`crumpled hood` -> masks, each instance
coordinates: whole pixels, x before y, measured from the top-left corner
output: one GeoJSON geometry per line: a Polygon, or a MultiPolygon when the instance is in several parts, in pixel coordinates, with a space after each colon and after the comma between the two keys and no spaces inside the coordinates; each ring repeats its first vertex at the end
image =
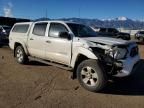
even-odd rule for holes
{"type": "Polygon", "coordinates": [[[86,38],[81,38],[87,41],[98,43],[104,44],[107,45],[112,45],[110,46],[117,45],[124,45],[132,43],[136,43],[132,41],[129,41],[118,39],[107,37],[90,37],[86,38]]]}

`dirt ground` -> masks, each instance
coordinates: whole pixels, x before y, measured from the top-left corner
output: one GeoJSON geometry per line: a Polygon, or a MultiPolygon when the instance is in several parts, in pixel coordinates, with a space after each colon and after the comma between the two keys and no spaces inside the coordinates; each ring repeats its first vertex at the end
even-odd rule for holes
{"type": "Polygon", "coordinates": [[[0,48],[0,108],[127,108],[144,108],[144,52],[144,45],[139,45],[139,48],[141,56],[141,60],[139,64],[136,72],[133,76],[126,78],[119,79],[115,82],[111,82],[105,89],[102,93],[93,93],[86,90],[82,88],[79,84],[77,80],[73,80],[70,78],[71,74],[70,72],[51,66],[32,61],[26,65],[21,65],[17,63],[13,57],[12,51],[7,47],[0,48]]]}

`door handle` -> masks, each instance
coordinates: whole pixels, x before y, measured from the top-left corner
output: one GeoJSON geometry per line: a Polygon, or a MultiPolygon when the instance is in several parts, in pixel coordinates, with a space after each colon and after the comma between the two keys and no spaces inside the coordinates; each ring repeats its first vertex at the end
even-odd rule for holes
{"type": "Polygon", "coordinates": [[[32,38],[30,38],[30,40],[35,40],[32,38]]]}
{"type": "Polygon", "coordinates": [[[51,41],[47,40],[46,43],[51,43],[51,41]]]}

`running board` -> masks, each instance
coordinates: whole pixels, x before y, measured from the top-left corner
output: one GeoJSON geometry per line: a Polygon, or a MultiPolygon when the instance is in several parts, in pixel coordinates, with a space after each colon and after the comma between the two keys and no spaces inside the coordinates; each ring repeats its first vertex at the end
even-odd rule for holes
{"type": "Polygon", "coordinates": [[[62,64],[53,62],[51,61],[40,59],[41,58],[31,57],[29,56],[28,58],[33,61],[36,61],[46,64],[57,67],[62,69],[69,70],[69,71],[73,69],[72,68],[62,64]]]}

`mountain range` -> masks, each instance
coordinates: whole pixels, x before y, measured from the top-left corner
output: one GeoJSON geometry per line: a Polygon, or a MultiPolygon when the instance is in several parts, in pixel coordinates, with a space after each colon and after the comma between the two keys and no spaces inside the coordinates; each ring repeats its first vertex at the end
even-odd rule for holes
{"type": "Polygon", "coordinates": [[[58,20],[69,21],[76,22],[84,24],[91,26],[95,28],[104,27],[118,28],[131,29],[144,29],[144,21],[137,20],[133,20],[126,17],[117,17],[119,18],[109,19],[101,19],[103,20],[97,19],[92,19],[76,18],[65,18],[55,19],[43,18],[37,19],[37,21],[42,20],[58,20]]]}

